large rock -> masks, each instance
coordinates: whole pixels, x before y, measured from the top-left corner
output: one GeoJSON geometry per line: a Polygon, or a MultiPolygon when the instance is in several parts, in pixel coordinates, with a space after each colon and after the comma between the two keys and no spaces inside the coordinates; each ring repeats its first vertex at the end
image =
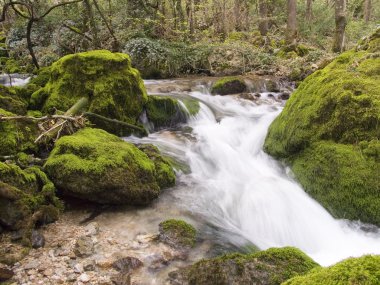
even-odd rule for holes
{"type": "Polygon", "coordinates": [[[202,260],[182,270],[169,274],[171,278],[180,283],[172,283],[174,284],[209,285],[207,284],[230,285],[257,285],[261,284],[272,285],[278,285],[286,280],[299,275],[303,275],[312,269],[320,266],[298,249],[289,247],[284,248],[274,248],[248,255],[238,254],[231,254],[211,259],[202,260]]]}
{"type": "Polygon", "coordinates": [[[373,256],[369,255],[358,258],[350,258],[327,268],[318,268],[303,276],[295,277],[282,284],[284,285],[317,285],[321,284],[326,285],[366,284],[371,285],[380,284],[380,256],[373,256]]]}
{"type": "Polygon", "coordinates": [[[237,94],[242,93],[247,91],[247,87],[245,83],[241,78],[235,77],[226,77],[220,79],[213,83],[212,90],[211,88],[211,93],[214,95],[226,95],[237,94]]]}
{"type": "Polygon", "coordinates": [[[353,50],[343,53],[323,69],[316,72],[307,78],[292,95],[281,114],[270,126],[264,147],[269,154],[289,162],[296,176],[307,192],[317,200],[335,216],[380,225],[380,181],[379,177],[380,169],[380,58],[378,54],[380,50],[380,28],[376,33],[362,43],[357,50],[353,50]]]}
{"type": "Polygon", "coordinates": [[[86,128],[81,130],[73,135],[63,137],[57,141],[44,167],[54,183],[64,194],[103,204],[147,204],[159,195],[160,189],[159,185],[166,186],[173,185],[173,171],[168,162],[155,158],[156,163],[134,145],[126,142],[117,137],[99,129],[86,128]],[[165,176],[172,181],[161,181],[165,176]]]}
{"type": "Polygon", "coordinates": [[[163,222],[159,224],[159,240],[175,248],[190,248],[195,245],[196,237],[196,229],[191,225],[181,220],[170,219],[163,222]]]}
{"type": "MultiPolygon", "coordinates": [[[[47,178],[46,174],[36,167],[32,167],[24,170],[13,164],[0,163],[0,223],[5,229],[16,230],[22,229],[29,230],[36,224],[48,223],[57,219],[59,212],[62,207],[61,203],[55,195],[55,188],[51,181],[47,178]]],[[[25,236],[28,240],[31,236],[25,236]]]]}
{"type": "Polygon", "coordinates": [[[94,113],[110,118],[134,124],[136,123],[147,101],[147,97],[144,85],[139,73],[136,69],[132,68],[129,56],[121,53],[114,53],[104,50],[99,50],[69,55],[60,59],[50,67],[50,78],[46,85],[33,94],[31,100],[31,105],[36,109],[42,109],[43,112],[48,112],[52,107],[62,111],[66,111],[82,97],[87,97],[89,101],[88,111],[94,113]]]}

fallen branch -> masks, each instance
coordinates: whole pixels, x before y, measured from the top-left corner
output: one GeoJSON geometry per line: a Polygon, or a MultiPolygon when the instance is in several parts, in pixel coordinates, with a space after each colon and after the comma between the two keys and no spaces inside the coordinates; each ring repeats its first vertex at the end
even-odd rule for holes
{"type": "Polygon", "coordinates": [[[6,116],[0,115],[0,122],[7,121],[25,121],[34,122],[45,121],[51,119],[62,119],[70,121],[76,121],[78,117],[74,117],[65,115],[50,115],[41,117],[23,116],[6,116]]]}
{"type": "Polygon", "coordinates": [[[111,123],[116,124],[130,128],[136,130],[140,131],[144,133],[147,131],[144,128],[131,124],[121,121],[115,119],[111,119],[94,113],[88,112],[86,112],[82,115],[89,118],[94,118],[111,123]]]}

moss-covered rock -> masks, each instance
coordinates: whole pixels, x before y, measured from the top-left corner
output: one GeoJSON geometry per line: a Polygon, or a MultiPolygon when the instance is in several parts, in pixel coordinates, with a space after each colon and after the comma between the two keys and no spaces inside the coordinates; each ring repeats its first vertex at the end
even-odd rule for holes
{"type": "Polygon", "coordinates": [[[183,284],[202,285],[210,284],[221,285],[229,285],[234,284],[245,285],[258,284],[277,285],[292,277],[305,274],[314,268],[319,267],[319,265],[301,251],[295,248],[288,247],[282,248],[273,248],[255,253],[246,255],[242,254],[230,254],[215,258],[206,260],[202,260],[187,268],[181,272],[183,284]]]}
{"type": "Polygon", "coordinates": [[[134,124],[136,123],[140,115],[147,100],[147,96],[143,82],[138,71],[131,67],[130,59],[128,55],[119,53],[114,53],[104,50],[99,50],[69,55],[60,59],[51,66],[47,72],[50,73],[49,79],[45,86],[33,94],[31,100],[31,105],[37,109],[41,108],[43,112],[47,112],[54,107],[62,111],[66,111],[82,97],[88,97],[90,102],[88,111],[110,118],[134,124]]]}
{"type": "Polygon", "coordinates": [[[27,103],[17,91],[19,89],[5,87],[5,86],[0,85],[0,106],[7,111],[21,115],[22,115],[26,114],[27,110],[27,103]]]}
{"type": "Polygon", "coordinates": [[[23,170],[15,164],[0,163],[0,225],[8,229],[15,230],[21,229],[30,230],[37,223],[41,224],[51,222],[57,219],[59,212],[62,208],[62,204],[55,194],[56,190],[52,182],[47,178],[46,174],[36,167],[33,167],[23,170]]]}
{"type": "Polygon", "coordinates": [[[152,96],[148,96],[148,101],[146,105],[146,109],[147,115],[149,122],[153,123],[155,131],[162,128],[174,127],[182,123],[186,123],[187,119],[186,111],[182,108],[177,99],[172,98],[168,97],[152,96]]]}
{"type": "Polygon", "coordinates": [[[282,284],[284,285],[321,285],[319,284],[328,285],[353,285],[360,284],[373,285],[380,284],[380,256],[373,256],[369,255],[358,258],[353,258],[347,259],[332,266],[325,268],[318,268],[303,276],[295,277],[282,284]]]}
{"type": "Polygon", "coordinates": [[[228,95],[242,93],[246,91],[247,87],[244,81],[241,79],[237,77],[226,77],[220,79],[213,83],[211,90],[212,95],[228,95]]]}
{"type": "Polygon", "coordinates": [[[352,219],[359,219],[365,222],[380,225],[380,202],[378,198],[380,191],[379,173],[380,165],[379,153],[380,145],[380,58],[378,54],[380,49],[375,49],[371,43],[379,37],[378,31],[366,45],[368,49],[353,50],[343,53],[323,69],[316,72],[307,78],[292,95],[281,114],[270,126],[264,147],[268,153],[278,158],[287,160],[292,166],[294,173],[305,189],[309,193],[319,201],[337,217],[352,219]]]}
{"type": "Polygon", "coordinates": [[[44,167],[54,183],[64,194],[103,204],[123,204],[142,205],[147,204],[159,195],[160,189],[157,177],[165,172],[162,161],[158,170],[153,162],[147,155],[132,144],[123,141],[117,137],[99,129],[86,128],[81,130],[73,135],[59,138],[44,167]]]}
{"type": "MultiPolygon", "coordinates": [[[[34,144],[34,140],[37,138],[38,130],[37,126],[34,122],[18,121],[5,121],[0,123],[0,155],[11,155],[16,154],[19,152],[35,152],[38,150],[36,144],[34,144]]],[[[0,108],[0,116],[14,116],[15,114],[7,111],[0,108]]]]}
{"type": "Polygon", "coordinates": [[[196,229],[191,225],[182,220],[169,219],[159,224],[159,239],[163,242],[168,244],[176,248],[190,248],[195,245],[196,237],[196,229]]]}
{"type": "Polygon", "coordinates": [[[161,189],[171,187],[175,185],[175,179],[176,177],[172,167],[169,161],[162,156],[159,151],[158,148],[151,144],[142,144],[137,147],[142,151],[148,156],[150,160],[152,160],[155,166],[156,171],[155,172],[155,177],[158,184],[161,189]]]}

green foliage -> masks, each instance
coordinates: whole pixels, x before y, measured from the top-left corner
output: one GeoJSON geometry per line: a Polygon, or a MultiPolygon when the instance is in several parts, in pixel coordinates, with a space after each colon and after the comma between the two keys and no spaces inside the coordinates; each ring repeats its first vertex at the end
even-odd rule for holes
{"type": "Polygon", "coordinates": [[[292,277],[305,274],[314,268],[320,266],[300,250],[292,247],[285,247],[283,248],[274,248],[250,254],[230,254],[212,259],[201,260],[188,268],[185,274],[190,284],[196,284],[200,285],[207,284],[225,285],[232,284],[251,284],[256,281],[259,284],[277,285],[292,277]]]}
{"type": "Polygon", "coordinates": [[[374,256],[369,255],[358,258],[349,258],[334,265],[326,268],[318,268],[303,276],[296,277],[283,283],[283,285],[317,285],[321,284],[328,285],[357,285],[355,284],[375,285],[380,283],[380,256],[374,256]]]}
{"type": "Polygon", "coordinates": [[[377,152],[380,136],[380,92],[378,85],[380,78],[380,59],[372,48],[374,42],[379,36],[372,36],[370,41],[362,46],[362,50],[345,52],[323,69],[316,72],[307,78],[292,95],[285,108],[278,118],[270,126],[264,147],[267,152],[276,157],[286,159],[292,164],[294,173],[306,190],[337,217],[353,219],[360,219],[365,222],[379,224],[378,200],[373,198],[379,193],[380,185],[377,179],[380,167],[377,152]],[[361,145],[363,150],[356,146],[361,145]]]}

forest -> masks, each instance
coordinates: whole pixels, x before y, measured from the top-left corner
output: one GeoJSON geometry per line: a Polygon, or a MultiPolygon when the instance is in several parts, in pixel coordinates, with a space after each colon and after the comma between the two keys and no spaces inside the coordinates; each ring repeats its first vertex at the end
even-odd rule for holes
{"type": "Polygon", "coordinates": [[[0,0],[0,285],[66,284],[85,285],[379,285],[380,279],[380,0],[33,0],[0,0]]]}

